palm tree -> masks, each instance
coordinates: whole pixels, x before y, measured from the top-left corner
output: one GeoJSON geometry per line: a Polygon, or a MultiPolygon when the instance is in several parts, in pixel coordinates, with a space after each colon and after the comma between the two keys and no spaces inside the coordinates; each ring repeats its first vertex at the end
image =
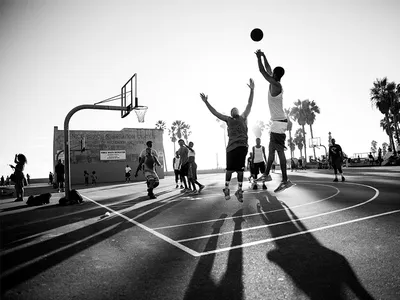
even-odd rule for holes
{"type": "Polygon", "coordinates": [[[397,84],[395,94],[394,100],[391,107],[392,117],[393,115],[393,122],[396,136],[397,144],[400,145],[400,84],[397,84]]]}
{"type": "Polygon", "coordinates": [[[168,134],[170,137],[170,138],[173,143],[174,147],[174,156],[176,151],[176,146],[175,144],[177,140],[176,130],[176,126],[175,125],[171,125],[171,126],[168,130],[168,134]]]}
{"type": "Polygon", "coordinates": [[[267,124],[266,124],[262,121],[261,120],[257,120],[253,127],[252,126],[252,130],[254,134],[257,138],[261,138],[263,131],[267,129],[269,130],[271,121],[267,124]]]}
{"type": "Polygon", "coordinates": [[[284,109],[284,111],[288,121],[287,129],[289,132],[289,136],[288,145],[290,149],[291,159],[293,158],[293,153],[295,149],[295,145],[293,143],[292,139],[291,133],[293,126],[293,124],[291,120],[290,119],[292,116],[292,109],[290,108],[288,109],[284,109]],[[293,145],[292,147],[292,143],[293,145]]]}
{"type": "Polygon", "coordinates": [[[390,119],[391,113],[391,109],[394,104],[396,97],[396,84],[393,82],[389,82],[385,76],[382,80],[377,79],[373,83],[373,87],[370,91],[370,100],[373,106],[379,109],[380,112],[385,115],[386,123],[388,124],[387,128],[387,132],[389,136],[390,145],[395,153],[395,148],[392,131],[392,125],[390,119]]]}
{"type": "Polygon", "coordinates": [[[158,129],[164,130],[166,129],[166,125],[165,121],[161,120],[160,120],[155,124],[155,128],[158,129]]]}
{"type": "Polygon", "coordinates": [[[304,146],[305,154],[305,159],[304,163],[306,164],[307,160],[306,147],[306,141],[305,137],[306,133],[304,127],[306,123],[306,110],[304,106],[303,105],[304,101],[299,100],[295,102],[294,103],[295,107],[292,108],[291,113],[293,120],[298,122],[298,123],[302,128],[302,136],[303,140],[302,147],[304,146]]]}
{"type": "MultiPolygon", "coordinates": [[[[155,128],[163,131],[163,135],[164,133],[165,128],[166,130],[166,125],[165,121],[161,120],[158,120],[156,124],[155,123],[155,128]]],[[[166,156],[163,144],[162,142],[163,159],[164,161],[165,171],[168,172],[167,169],[166,156]]]]}
{"type": "Polygon", "coordinates": [[[388,146],[390,146],[385,142],[383,143],[382,144],[382,156],[386,156],[385,155],[387,151],[388,146]]]}
{"type": "Polygon", "coordinates": [[[296,146],[297,146],[300,151],[300,155],[302,158],[302,150],[304,145],[303,144],[304,139],[303,132],[301,128],[298,128],[295,133],[293,141],[296,146]]]}
{"type": "MultiPolygon", "coordinates": [[[[306,116],[306,122],[310,127],[311,138],[314,138],[313,135],[312,125],[314,124],[316,117],[317,112],[318,114],[320,113],[320,109],[316,104],[314,100],[313,101],[309,101],[308,99],[306,100],[304,100],[303,106],[305,110],[306,116]]],[[[316,160],[315,146],[313,149],[314,159],[316,160]]]]}

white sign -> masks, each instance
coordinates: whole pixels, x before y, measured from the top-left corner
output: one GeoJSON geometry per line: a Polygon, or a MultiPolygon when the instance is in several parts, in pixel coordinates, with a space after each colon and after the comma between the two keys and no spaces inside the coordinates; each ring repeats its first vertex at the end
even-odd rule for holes
{"type": "Polygon", "coordinates": [[[126,160],[126,150],[101,150],[100,153],[100,160],[126,160]]]}

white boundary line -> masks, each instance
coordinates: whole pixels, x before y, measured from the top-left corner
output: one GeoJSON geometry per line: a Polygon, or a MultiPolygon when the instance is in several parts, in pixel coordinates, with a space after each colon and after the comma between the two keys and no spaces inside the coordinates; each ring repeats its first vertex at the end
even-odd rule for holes
{"type": "MultiPolygon", "coordinates": [[[[206,223],[212,223],[217,221],[220,219],[212,219],[210,220],[202,221],[187,223],[180,224],[153,228],[155,230],[169,229],[170,228],[185,226],[196,225],[206,223]]],[[[318,185],[332,187],[337,191],[336,193],[328,197],[308,203],[291,206],[291,208],[296,208],[304,206],[310,205],[324,201],[334,197],[340,193],[339,189],[331,185],[321,184],[315,184],[318,185]]],[[[239,218],[255,216],[262,214],[263,213],[254,213],[245,215],[238,216],[225,218],[225,220],[229,220],[239,218]]],[[[284,210],[286,209],[282,208],[265,212],[266,213],[271,213],[284,210]]],[[[255,194],[253,191],[251,194],[255,194]]]]}
{"type": "MultiPolygon", "coordinates": [[[[374,218],[392,214],[400,212],[400,209],[370,216],[352,220],[339,223],[325,226],[312,229],[308,230],[285,235],[273,238],[266,239],[252,242],[240,245],[229,247],[217,249],[212,251],[203,252],[198,256],[201,256],[218,253],[235,249],[258,245],[262,244],[292,237],[309,233],[319,231],[336,227],[349,224],[374,218]]],[[[296,222],[298,219],[292,221],[296,222]]]]}
{"type": "Polygon", "coordinates": [[[152,229],[134,220],[152,211],[160,208],[168,204],[170,204],[170,202],[165,203],[145,212],[141,214],[140,214],[133,218],[129,218],[126,216],[104,205],[97,202],[97,201],[93,200],[86,196],[82,195],[84,198],[110,211],[126,220],[131,223],[145,230],[150,233],[167,242],[191,255],[196,257],[199,256],[199,253],[179,243],[164,235],[159,233],[152,229]]]}

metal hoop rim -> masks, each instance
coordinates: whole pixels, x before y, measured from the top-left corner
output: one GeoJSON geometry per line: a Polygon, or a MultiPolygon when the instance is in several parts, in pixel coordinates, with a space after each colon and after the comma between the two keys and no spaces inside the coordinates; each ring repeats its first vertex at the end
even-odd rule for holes
{"type": "Polygon", "coordinates": [[[132,109],[135,110],[146,110],[149,108],[146,106],[136,106],[132,109]]]}

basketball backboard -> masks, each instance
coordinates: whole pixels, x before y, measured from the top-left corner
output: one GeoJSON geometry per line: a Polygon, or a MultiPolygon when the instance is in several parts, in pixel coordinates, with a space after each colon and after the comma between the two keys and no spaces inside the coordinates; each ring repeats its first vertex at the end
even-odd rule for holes
{"type": "Polygon", "coordinates": [[[321,138],[319,137],[315,137],[317,138],[310,138],[309,141],[309,148],[317,147],[321,146],[321,138]]]}
{"type": "Polygon", "coordinates": [[[136,73],[122,86],[121,91],[121,107],[125,107],[128,109],[124,110],[121,110],[121,118],[127,117],[126,116],[130,113],[134,106],[134,104],[137,105],[137,75],[136,73]]]}
{"type": "Polygon", "coordinates": [[[121,107],[125,107],[127,108],[121,111],[121,118],[125,117],[133,110],[134,110],[140,123],[144,123],[144,118],[147,111],[148,107],[139,105],[138,101],[137,92],[137,73],[135,73],[126,83],[121,89],[121,107]]]}

